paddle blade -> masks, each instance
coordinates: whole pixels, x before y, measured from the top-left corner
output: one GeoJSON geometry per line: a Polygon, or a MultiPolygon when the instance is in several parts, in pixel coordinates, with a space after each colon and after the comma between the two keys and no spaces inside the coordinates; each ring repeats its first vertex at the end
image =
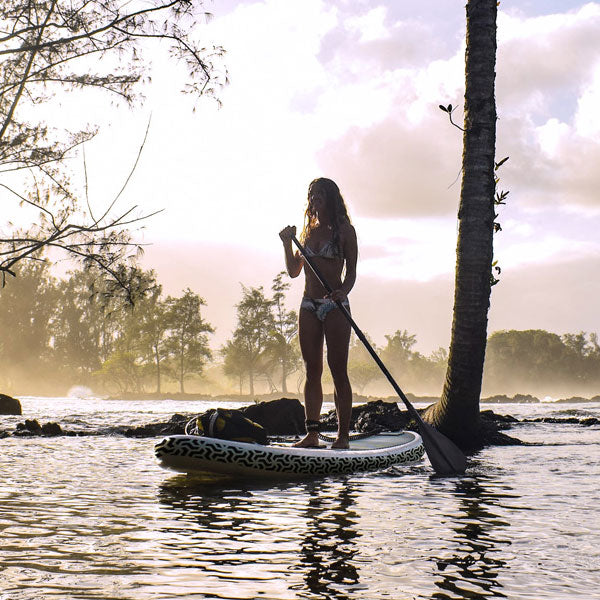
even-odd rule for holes
{"type": "Polygon", "coordinates": [[[432,426],[419,418],[419,432],[422,438],[424,447],[431,464],[437,474],[442,476],[457,475],[464,473],[467,465],[464,453],[449,439],[432,426]]]}

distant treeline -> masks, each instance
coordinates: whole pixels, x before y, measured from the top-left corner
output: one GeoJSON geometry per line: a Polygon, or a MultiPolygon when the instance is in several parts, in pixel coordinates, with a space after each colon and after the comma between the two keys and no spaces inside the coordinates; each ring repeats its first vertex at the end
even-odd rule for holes
{"type": "MultiPolygon", "coordinates": [[[[301,391],[303,379],[297,332],[297,313],[285,306],[285,295],[289,285],[281,272],[274,278],[269,294],[261,287],[242,287],[237,310],[237,325],[231,337],[217,352],[209,345],[214,329],[201,315],[204,299],[188,288],[178,297],[164,295],[153,271],[139,271],[140,288],[145,291],[133,305],[124,303],[120,297],[98,285],[97,276],[88,270],[75,270],[63,279],[52,276],[44,262],[33,262],[21,267],[16,277],[0,290],[0,390],[21,394],[63,394],[73,386],[88,386],[98,393],[118,394],[151,392],[250,393],[301,391]]],[[[582,333],[559,335],[541,330],[494,332],[488,340],[484,378],[484,394],[597,394],[600,390],[600,348],[596,334],[582,333]]],[[[385,344],[375,349],[406,392],[439,395],[446,369],[447,351],[442,347],[427,357],[414,350],[417,335],[399,329],[385,337],[385,344]]],[[[356,393],[388,396],[391,388],[359,340],[353,338],[350,349],[349,372],[356,393]]],[[[325,386],[331,385],[326,369],[325,386]]]]}

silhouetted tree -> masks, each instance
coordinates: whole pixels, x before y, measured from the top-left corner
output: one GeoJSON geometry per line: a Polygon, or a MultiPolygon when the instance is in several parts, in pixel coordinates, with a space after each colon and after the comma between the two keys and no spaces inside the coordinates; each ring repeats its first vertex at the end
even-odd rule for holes
{"type": "Polygon", "coordinates": [[[265,296],[262,286],[257,288],[242,286],[243,296],[241,302],[236,305],[238,322],[231,341],[223,347],[222,351],[225,361],[226,372],[233,373],[239,373],[243,370],[249,381],[250,395],[254,395],[254,385],[256,376],[261,373],[265,359],[265,353],[271,340],[271,333],[274,329],[274,317],[272,311],[272,301],[265,296]],[[234,367],[233,362],[237,360],[238,366],[234,367]]]}
{"type": "Polygon", "coordinates": [[[172,370],[175,377],[179,382],[180,392],[184,393],[184,382],[187,377],[192,374],[200,375],[207,361],[212,355],[209,347],[208,334],[214,332],[214,328],[202,318],[200,307],[206,305],[205,300],[188,288],[180,298],[168,297],[166,301],[166,320],[169,331],[165,344],[171,358],[172,370]]]}
{"type": "Polygon", "coordinates": [[[287,394],[287,377],[301,366],[299,348],[293,342],[298,330],[298,316],[296,312],[286,310],[284,302],[285,298],[285,293],[291,285],[283,281],[283,277],[287,272],[280,272],[273,280],[272,290],[274,293],[272,299],[273,321],[273,328],[270,339],[267,343],[266,352],[273,366],[278,366],[281,371],[281,391],[287,394]]]}
{"type": "Polygon", "coordinates": [[[459,223],[455,285],[454,313],[446,379],[440,401],[428,409],[425,418],[462,447],[471,447],[480,445],[480,417],[479,406],[487,333],[487,318],[490,301],[492,276],[493,240],[495,212],[495,159],[496,116],[495,93],[496,32],[497,0],[468,0],[466,6],[466,47],[464,125],[461,196],[458,214],[459,223]]]}
{"type": "Polygon", "coordinates": [[[22,260],[30,259],[45,246],[65,250],[72,257],[101,268],[126,290],[132,282],[126,278],[132,273],[121,265],[136,249],[126,228],[140,219],[133,207],[117,212],[115,206],[116,198],[108,201],[106,206],[95,210],[72,190],[64,164],[72,149],[92,138],[98,130],[94,127],[72,132],[61,130],[60,123],[48,124],[36,117],[36,107],[50,102],[58,90],[100,90],[132,105],[139,96],[135,91],[149,71],[151,60],[145,54],[153,47],[167,50],[172,58],[184,65],[187,75],[186,91],[196,95],[213,94],[224,79],[217,72],[214,61],[224,53],[221,47],[205,48],[196,41],[196,19],[204,14],[200,12],[201,0],[154,0],[150,2],[132,2],[128,0],[3,0],[0,6],[0,174],[0,184],[16,201],[16,209],[27,206],[35,212],[30,226],[16,227],[0,236],[0,284],[4,284],[6,274],[16,275],[15,267],[22,260]],[[13,170],[31,174],[27,191],[16,188],[5,175],[13,170]]]}

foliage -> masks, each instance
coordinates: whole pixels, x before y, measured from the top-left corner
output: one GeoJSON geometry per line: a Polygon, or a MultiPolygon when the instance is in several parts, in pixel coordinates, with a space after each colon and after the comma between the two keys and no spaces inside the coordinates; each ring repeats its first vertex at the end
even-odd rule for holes
{"type": "Polygon", "coordinates": [[[56,279],[49,275],[47,265],[39,261],[18,266],[19,280],[17,284],[0,291],[1,308],[0,313],[0,361],[6,371],[9,364],[17,371],[21,373],[31,369],[43,371],[42,365],[47,364],[51,350],[51,332],[49,326],[52,318],[53,308],[57,303],[58,293],[56,279]]]}
{"type": "Polygon", "coordinates": [[[171,57],[185,67],[188,82],[185,91],[197,95],[214,94],[222,82],[214,63],[224,53],[221,47],[204,48],[195,40],[196,22],[201,2],[194,0],[154,0],[150,2],[123,0],[3,0],[0,10],[0,175],[4,176],[0,183],[21,208],[32,209],[31,225],[20,229],[9,224],[9,230],[0,234],[0,278],[3,285],[7,274],[17,276],[16,265],[23,260],[30,260],[44,247],[64,250],[72,257],[104,271],[129,295],[131,284],[129,268],[138,248],[126,229],[144,216],[135,215],[135,206],[116,212],[118,195],[99,210],[83,204],[71,185],[65,163],[72,150],[91,139],[98,132],[94,125],[71,133],[58,123],[46,124],[40,106],[50,105],[58,91],[99,91],[132,105],[140,98],[139,89],[150,69],[152,48],[167,49],[171,57]],[[12,185],[6,174],[16,171],[29,174],[30,188],[24,191],[12,185]]]}
{"type": "Polygon", "coordinates": [[[200,307],[206,305],[205,300],[187,288],[181,298],[168,297],[165,306],[165,323],[169,332],[165,342],[165,347],[170,359],[171,371],[179,382],[180,392],[184,394],[184,380],[192,374],[200,375],[208,359],[212,356],[209,346],[207,333],[214,333],[213,327],[202,318],[200,307]]]}
{"type": "MultiPolygon", "coordinates": [[[[19,264],[19,276],[11,285],[0,290],[0,382],[6,389],[29,394],[62,394],[73,385],[84,385],[114,393],[161,391],[161,386],[181,384],[181,361],[183,357],[183,380],[218,366],[210,355],[208,340],[213,329],[199,314],[205,300],[187,288],[180,297],[162,298],[161,287],[152,271],[139,271],[136,276],[151,292],[132,307],[124,306],[109,294],[93,293],[94,275],[83,269],[70,272],[64,281],[51,276],[45,262],[19,264]]],[[[541,330],[493,332],[488,341],[485,368],[484,386],[486,394],[583,395],[593,396],[600,392],[600,346],[597,334],[584,332],[559,334],[541,330]]],[[[241,394],[243,385],[260,382],[270,384],[282,375],[281,363],[273,359],[272,344],[278,327],[276,301],[266,296],[261,288],[244,288],[242,301],[238,305],[238,324],[234,334],[221,350],[224,374],[235,379],[241,394]]],[[[405,330],[399,329],[385,337],[386,344],[376,350],[405,392],[430,395],[438,390],[445,374],[448,352],[442,347],[425,357],[415,349],[417,336],[405,330]]],[[[360,341],[352,337],[349,354],[349,374],[356,392],[390,395],[389,385],[360,341]]],[[[289,342],[291,355],[299,356],[298,337],[296,332],[289,342]]],[[[292,336],[292,322],[288,313],[289,332],[292,336]]]]}
{"type": "Polygon", "coordinates": [[[584,333],[559,335],[542,330],[508,331],[498,331],[489,336],[484,375],[485,388],[488,393],[513,393],[554,394],[565,393],[569,395],[597,390],[600,385],[600,350],[596,334],[589,334],[584,333]]]}
{"type": "Polygon", "coordinates": [[[241,302],[236,305],[238,322],[232,338],[222,349],[227,374],[234,374],[239,377],[242,371],[247,377],[249,382],[250,394],[254,396],[254,385],[256,376],[269,375],[269,363],[267,351],[272,340],[272,333],[275,329],[275,319],[272,311],[273,301],[267,298],[262,287],[255,288],[242,286],[243,296],[241,302]]]}
{"type": "Polygon", "coordinates": [[[131,392],[139,392],[143,391],[143,368],[137,356],[132,352],[126,352],[118,350],[111,354],[110,356],[94,374],[109,390],[123,394],[131,392]]]}
{"type": "Polygon", "coordinates": [[[294,343],[298,330],[298,316],[296,312],[286,310],[284,303],[285,293],[291,285],[283,281],[283,277],[286,273],[282,271],[274,278],[272,287],[273,295],[272,299],[273,321],[273,329],[265,351],[267,357],[270,361],[269,370],[274,371],[277,367],[281,372],[281,391],[287,394],[287,378],[301,367],[301,359],[298,345],[294,343]]]}
{"type": "MultiPolygon", "coordinates": [[[[353,334],[349,349],[348,370],[349,377],[353,387],[357,393],[362,394],[366,386],[370,383],[383,377],[381,371],[361,341],[353,334]]],[[[369,339],[372,346],[377,351],[376,345],[369,339]]]]}

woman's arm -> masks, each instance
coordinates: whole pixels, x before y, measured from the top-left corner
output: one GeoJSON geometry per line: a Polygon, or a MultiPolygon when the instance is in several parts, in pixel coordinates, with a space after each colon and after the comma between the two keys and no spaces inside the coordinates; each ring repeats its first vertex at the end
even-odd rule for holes
{"type": "Polygon", "coordinates": [[[344,243],[343,248],[345,260],[346,261],[345,268],[346,270],[344,280],[342,283],[341,290],[347,295],[351,292],[356,280],[356,271],[358,252],[356,231],[352,225],[348,225],[347,231],[344,237],[344,243]]]}
{"type": "Polygon", "coordinates": [[[303,263],[303,259],[299,252],[294,253],[292,247],[292,237],[296,235],[296,226],[287,226],[278,234],[283,243],[285,255],[285,262],[287,271],[290,277],[294,278],[298,276],[302,270],[303,263]]]}
{"type": "Polygon", "coordinates": [[[355,284],[356,278],[356,269],[358,252],[356,231],[352,225],[348,224],[343,233],[343,241],[342,245],[345,262],[345,275],[341,286],[338,290],[334,290],[328,297],[335,301],[337,300],[344,301],[355,284]]]}

